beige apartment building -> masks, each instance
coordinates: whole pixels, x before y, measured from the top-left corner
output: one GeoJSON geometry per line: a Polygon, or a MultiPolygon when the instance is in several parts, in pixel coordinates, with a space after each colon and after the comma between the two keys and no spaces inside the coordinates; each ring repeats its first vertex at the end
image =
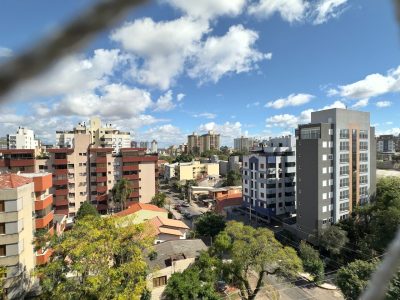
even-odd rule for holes
{"type": "Polygon", "coordinates": [[[202,163],[199,161],[191,161],[193,162],[183,163],[166,164],[165,167],[165,175],[164,173],[165,178],[169,180],[172,178],[176,178],[180,181],[185,180],[195,180],[207,177],[208,176],[219,177],[219,163],[202,163]]]}
{"type": "Polygon", "coordinates": [[[7,299],[22,299],[26,291],[30,289],[31,284],[31,280],[30,276],[35,266],[35,257],[33,245],[34,219],[33,215],[35,198],[34,185],[32,179],[13,174],[0,174],[0,265],[7,268],[6,280],[4,287],[7,299]]]}
{"type": "Polygon", "coordinates": [[[94,148],[113,148],[116,153],[122,148],[129,148],[131,143],[130,132],[123,132],[113,127],[111,123],[108,123],[103,126],[99,117],[94,117],[90,119],[88,126],[85,121],[80,123],[71,131],[56,131],[56,146],[59,148],[74,148],[77,143],[75,139],[77,135],[90,135],[90,142],[94,148]]]}
{"type": "Polygon", "coordinates": [[[213,131],[209,131],[209,132],[200,136],[195,133],[192,133],[194,134],[188,136],[187,151],[190,153],[197,154],[201,154],[206,151],[211,150],[219,150],[220,148],[220,136],[219,134],[215,134],[213,131]]]}

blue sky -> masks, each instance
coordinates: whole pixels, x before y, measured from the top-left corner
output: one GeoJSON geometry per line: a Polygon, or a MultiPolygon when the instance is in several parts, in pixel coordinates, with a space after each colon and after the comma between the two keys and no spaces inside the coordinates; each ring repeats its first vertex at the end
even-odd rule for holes
{"type": "MultiPolygon", "coordinates": [[[[329,107],[347,107],[371,112],[371,123],[376,126],[379,133],[400,133],[400,103],[398,99],[400,88],[400,37],[391,1],[360,0],[157,0],[136,10],[114,28],[99,35],[81,52],[66,58],[40,77],[25,83],[6,97],[8,101],[0,107],[0,135],[15,131],[18,126],[26,126],[34,129],[39,137],[50,142],[55,140],[55,130],[72,128],[77,122],[89,119],[91,115],[97,115],[123,129],[131,131],[134,139],[141,140],[157,139],[164,146],[185,141],[187,133],[212,129],[222,134],[224,144],[230,145],[234,137],[242,135],[264,137],[292,133],[297,124],[309,121],[311,111],[329,107]]],[[[2,0],[0,12],[0,62],[8,59],[42,37],[51,33],[94,1],[22,1],[2,0]]]]}

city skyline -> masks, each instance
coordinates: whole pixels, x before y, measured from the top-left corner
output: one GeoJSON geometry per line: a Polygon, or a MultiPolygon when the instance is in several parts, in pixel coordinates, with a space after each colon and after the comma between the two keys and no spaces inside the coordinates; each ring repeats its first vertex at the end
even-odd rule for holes
{"type": "MultiPolygon", "coordinates": [[[[333,106],[353,108],[371,112],[371,124],[376,126],[376,133],[400,133],[399,125],[395,122],[399,118],[397,97],[400,69],[396,63],[398,36],[391,3],[375,3],[371,1],[331,1],[332,6],[325,10],[315,2],[307,7],[304,1],[296,0],[299,5],[288,8],[283,5],[268,9],[258,4],[265,1],[222,1],[220,5],[212,5],[209,0],[189,7],[177,0],[165,0],[146,5],[130,15],[126,22],[100,35],[85,51],[63,60],[46,74],[24,85],[14,94],[7,96],[8,102],[2,105],[0,136],[14,132],[20,126],[28,127],[45,141],[54,141],[56,130],[72,128],[76,123],[97,115],[121,129],[131,131],[133,140],[157,140],[160,147],[184,142],[187,135],[194,131],[203,132],[213,130],[221,134],[221,145],[232,145],[234,137],[244,135],[260,137],[278,136],[289,133],[293,134],[298,123],[308,123],[311,111],[333,106]],[[176,32],[172,40],[167,33],[176,32]],[[185,25],[185,32],[176,31],[185,25]],[[360,34],[361,29],[369,34],[360,34]],[[335,54],[328,50],[335,48],[335,54]]],[[[0,16],[0,33],[5,37],[0,45],[0,60],[4,60],[60,25],[59,20],[65,20],[93,1],[52,5],[48,1],[32,4],[24,4],[23,22],[17,23],[10,12],[20,10],[22,4],[6,1],[0,16]],[[25,14],[34,9],[43,12],[33,16],[25,14]],[[12,26],[14,35],[3,32],[12,26]]]]}

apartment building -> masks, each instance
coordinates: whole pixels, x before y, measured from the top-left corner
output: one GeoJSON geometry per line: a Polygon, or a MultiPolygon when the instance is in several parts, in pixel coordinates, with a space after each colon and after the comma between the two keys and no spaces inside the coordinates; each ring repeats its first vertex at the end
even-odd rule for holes
{"type": "Polygon", "coordinates": [[[292,136],[283,136],[285,137],[272,138],[264,143],[261,147],[257,148],[250,154],[243,157],[243,166],[242,170],[243,178],[243,205],[247,209],[255,216],[262,218],[268,221],[279,216],[295,213],[296,205],[296,139],[292,136]]]}
{"type": "Polygon", "coordinates": [[[108,123],[103,126],[100,119],[98,117],[94,117],[90,119],[88,126],[85,122],[80,123],[71,131],[56,131],[56,148],[74,148],[77,143],[76,137],[82,135],[89,135],[90,139],[90,143],[92,144],[93,148],[113,148],[116,153],[122,148],[129,148],[131,144],[130,132],[123,132],[113,127],[111,123],[108,123]]]}
{"type": "Polygon", "coordinates": [[[209,132],[200,136],[195,133],[192,133],[194,134],[188,136],[187,151],[190,153],[197,154],[201,154],[206,151],[213,150],[219,150],[220,148],[220,135],[213,132],[214,131],[209,131],[209,132]]]}
{"type": "Polygon", "coordinates": [[[249,137],[243,137],[242,135],[242,137],[234,139],[234,149],[235,151],[244,152],[248,152],[253,149],[253,148],[255,145],[255,141],[253,138],[249,137]]]}
{"type": "Polygon", "coordinates": [[[369,202],[370,196],[375,194],[376,186],[376,149],[374,128],[370,126],[370,113],[335,108],[311,113],[311,124],[300,125],[296,131],[297,141],[296,145],[297,175],[298,179],[297,188],[297,233],[302,237],[313,241],[320,231],[330,225],[347,218],[356,205],[362,205],[369,202]]]}
{"type": "Polygon", "coordinates": [[[13,174],[0,174],[0,265],[7,268],[6,279],[4,285],[5,294],[7,299],[23,299],[25,293],[30,289],[31,283],[31,275],[35,265],[35,258],[33,245],[34,221],[33,213],[35,197],[34,186],[32,179],[13,174]]]}
{"type": "Polygon", "coordinates": [[[181,163],[167,164],[165,165],[164,174],[165,178],[169,180],[172,178],[176,178],[180,181],[185,180],[195,180],[203,178],[209,176],[215,177],[219,177],[219,163],[202,163],[199,161],[193,161],[186,163],[181,163]]]}
{"type": "Polygon", "coordinates": [[[393,154],[396,152],[396,148],[397,140],[398,138],[393,135],[381,135],[377,137],[377,152],[380,153],[389,154],[393,154]]]}
{"type": "Polygon", "coordinates": [[[158,144],[156,140],[153,140],[151,143],[151,147],[150,152],[153,153],[157,153],[158,151],[158,144]]]}
{"type": "Polygon", "coordinates": [[[8,134],[7,137],[7,145],[8,149],[35,149],[39,148],[39,141],[36,139],[33,131],[23,127],[19,127],[19,128],[16,133],[17,134],[8,134]]]}
{"type": "Polygon", "coordinates": [[[0,150],[4,149],[8,149],[8,146],[7,137],[0,137],[0,150]]]}

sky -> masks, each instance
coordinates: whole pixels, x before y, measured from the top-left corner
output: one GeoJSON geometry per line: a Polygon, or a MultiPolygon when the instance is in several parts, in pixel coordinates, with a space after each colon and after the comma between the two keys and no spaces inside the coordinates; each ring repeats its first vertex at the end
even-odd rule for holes
{"type": "MultiPolygon", "coordinates": [[[[37,136],[46,142],[55,143],[55,130],[69,130],[79,122],[88,120],[95,115],[123,130],[130,130],[133,140],[146,141],[156,139],[162,147],[185,142],[187,134],[212,130],[221,134],[222,144],[231,146],[235,137],[248,136],[263,138],[293,133],[298,124],[310,122],[311,111],[334,107],[348,108],[371,112],[371,122],[379,134],[400,134],[400,34],[391,0],[153,0],[129,13],[127,17],[113,28],[99,34],[81,51],[64,58],[43,74],[24,83],[4,97],[6,101],[0,107],[0,136],[15,132],[20,125],[34,130],[37,136]]],[[[30,1],[2,0],[0,6],[0,63],[6,61],[55,31],[96,1],[91,0],[71,1],[52,0],[30,1]]]]}

